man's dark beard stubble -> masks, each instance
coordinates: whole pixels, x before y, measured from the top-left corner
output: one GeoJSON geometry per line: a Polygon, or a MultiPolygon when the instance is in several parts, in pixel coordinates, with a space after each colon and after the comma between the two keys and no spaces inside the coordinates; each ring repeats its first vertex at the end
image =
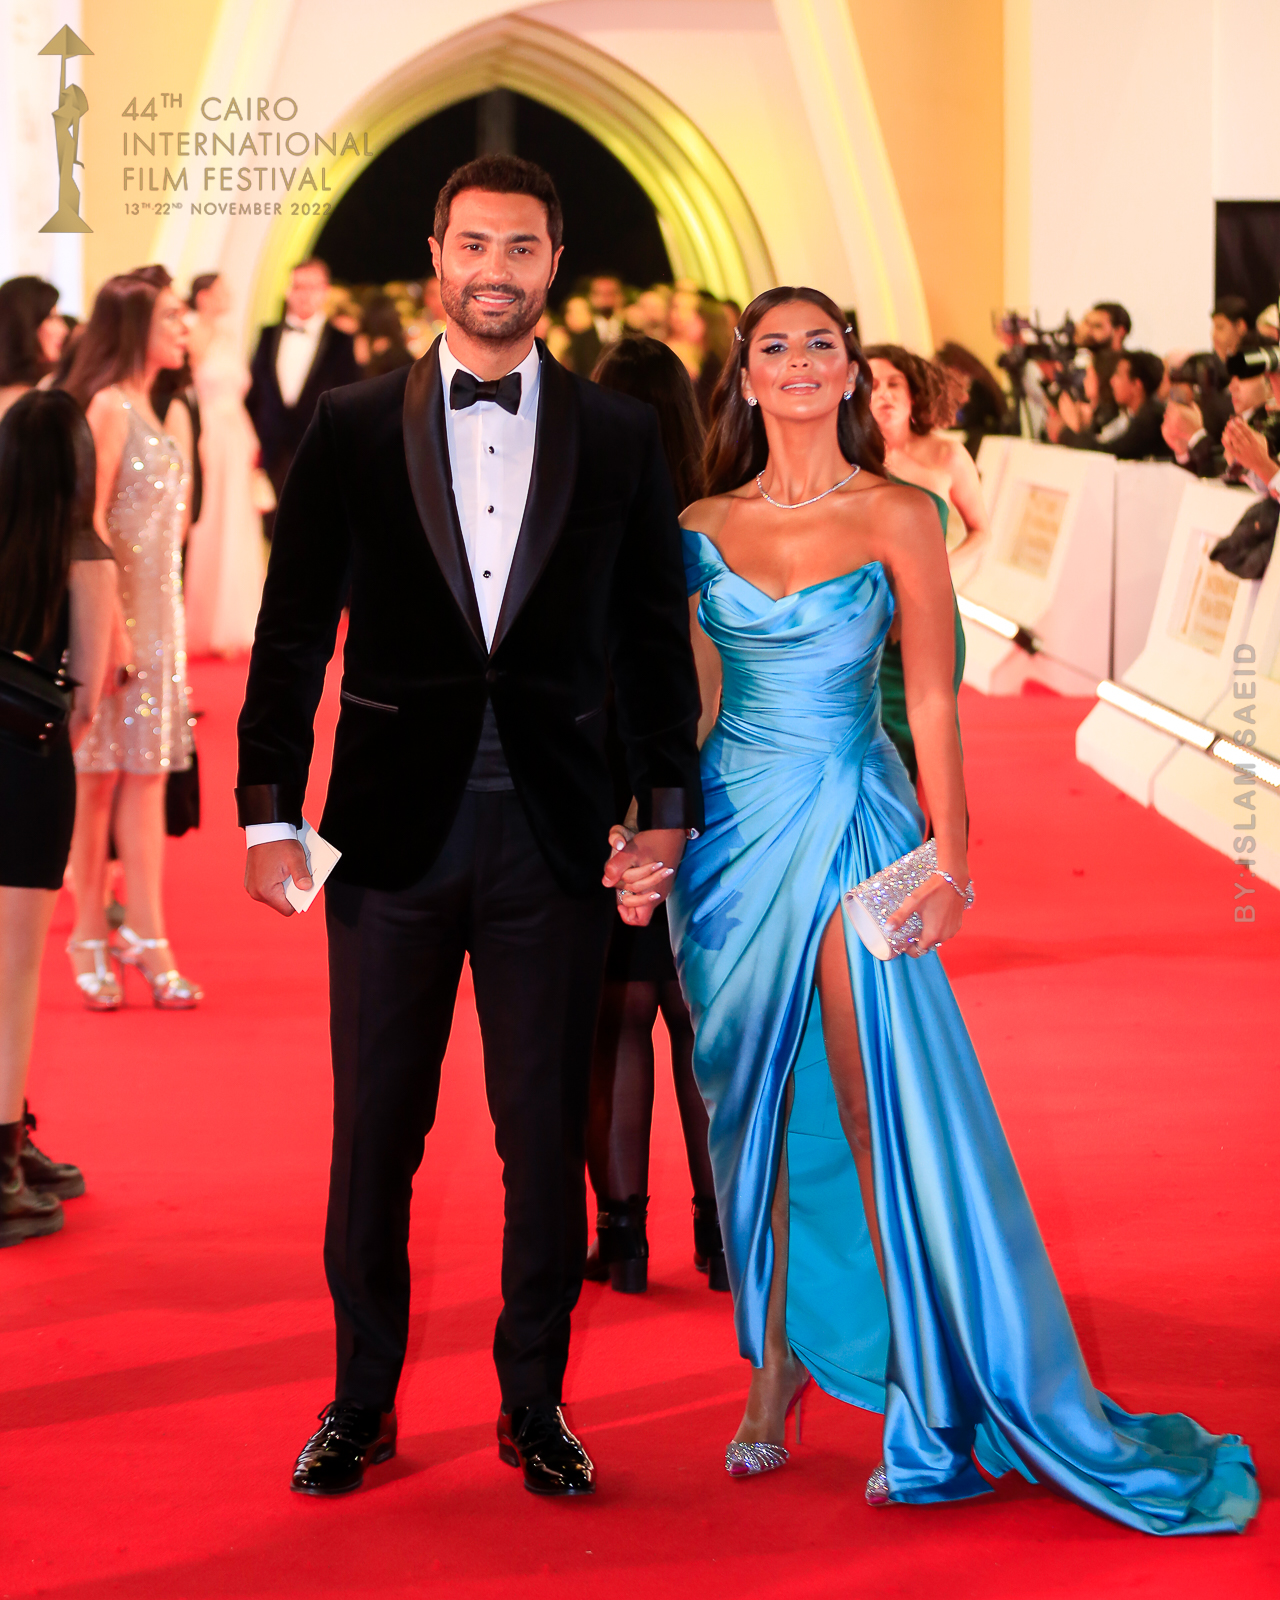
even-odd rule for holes
{"type": "Polygon", "coordinates": [[[440,282],[441,301],[447,316],[473,338],[497,344],[512,343],[522,338],[535,328],[545,309],[549,284],[536,296],[531,296],[513,284],[466,283],[459,291],[450,279],[442,278],[440,282]],[[472,304],[475,294],[495,292],[514,295],[513,303],[503,316],[495,318],[477,311],[472,304]]]}

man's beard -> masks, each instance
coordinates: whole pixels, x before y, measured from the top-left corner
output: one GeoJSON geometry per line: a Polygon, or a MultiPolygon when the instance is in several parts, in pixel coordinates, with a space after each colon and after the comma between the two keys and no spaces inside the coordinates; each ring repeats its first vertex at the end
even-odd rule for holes
{"type": "Polygon", "coordinates": [[[513,284],[466,283],[459,289],[451,279],[442,277],[440,281],[441,300],[447,316],[473,338],[498,344],[514,342],[530,332],[537,324],[546,307],[547,288],[533,297],[513,284]],[[480,311],[473,303],[475,295],[488,292],[514,296],[505,314],[498,316],[480,311]]]}

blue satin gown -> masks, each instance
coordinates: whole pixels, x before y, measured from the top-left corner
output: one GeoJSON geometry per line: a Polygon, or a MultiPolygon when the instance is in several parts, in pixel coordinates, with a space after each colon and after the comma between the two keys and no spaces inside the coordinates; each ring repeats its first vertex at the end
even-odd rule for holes
{"type": "Polygon", "coordinates": [[[840,1124],[823,1044],[814,972],[821,938],[845,890],[921,843],[922,819],[900,759],[880,725],[876,677],[894,602],[884,570],[877,562],[775,601],[728,568],[705,535],[685,530],[687,583],[724,668],[721,713],[701,752],[707,828],[686,851],[669,903],[673,948],[696,1030],[694,1072],[710,1113],[710,1145],[741,1354],[761,1366],[773,1254],[770,1211],[783,1137],[787,1140],[791,1213],[786,1318],[790,1344],[824,1390],[884,1415],[884,1457],[892,1499],[904,1502],[950,1501],[991,1492],[974,1459],[993,1476],[1015,1468],[1134,1528],[1164,1534],[1242,1530],[1259,1503],[1251,1456],[1238,1435],[1211,1435],[1184,1415],[1128,1415],[1094,1388],[988,1089],[938,955],[880,963],[866,952],[846,916],[845,938],[867,1085],[886,1289],[875,1268],[855,1167],[840,1124]],[[789,1123],[784,1109],[789,1078],[796,1088],[789,1123]]]}

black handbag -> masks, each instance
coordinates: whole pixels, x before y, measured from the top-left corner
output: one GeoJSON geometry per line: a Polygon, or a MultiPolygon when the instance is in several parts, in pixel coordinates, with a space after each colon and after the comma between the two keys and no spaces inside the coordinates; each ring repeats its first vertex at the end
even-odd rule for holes
{"type": "Polygon", "coordinates": [[[170,771],[166,780],[165,806],[166,834],[170,837],[180,837],[190,830],[199,828],[201,819],[200,788],[198,756],[194,743],[195,716],[188,719],[192,730],[193,742],[190,765],[184,770],[170,771]]]}
{"type": "Polygon", "coordinates": [[[1241,579],[1252,580],[1260,579],[1265,573],[1270,560],[1280,517],[1280,504],[1272,497],[1251,505],[1228,535],[1217,543],[1210,552],[1210,559],[1241,579]]]}
{"type": "Polygon", "coordinates": [[[0,650],[0,736],[38,754],[47,754],[59,732],[66,728],[70,716],[75,682],[61,668],[52,673],[21,652],[0,650]]]}

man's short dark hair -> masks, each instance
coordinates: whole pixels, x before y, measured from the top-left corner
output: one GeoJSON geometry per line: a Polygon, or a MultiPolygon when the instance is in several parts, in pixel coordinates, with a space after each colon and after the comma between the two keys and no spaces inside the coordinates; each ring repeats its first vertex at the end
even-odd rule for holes
{"type": "Polygon", "coordinates": [[[512,155],[492,154],[479,157],[454,170],[440,191],[434,212],[433,233],[438,244],[443,244],[454,197],[465,190],[476,189],[491,193],[529,195],[542,203],[546,209],[547,227],[553,251],[560,249],[563,239],[563,214],[560,201],[552,179],[546,171],[534,163],[512,155]]]}
{"type": "Polygon", "coordinates": [[[317,256],[311,256],[295,264],[291,269],[291,275],[300,270],[318,269],[323,272],[327,281],[331,281],[330,273],[328,265],[323,259],[317,256]]]}
{"type": "Polygon", "coordinates": [[[1127,350],[1117,353],[1117,364],[1127,361],[1131,377],[1143,386],[1145,400],[1152,400],[1163,382],[1165,368],[1161,357],[1149,351],[1138,350],[1132,351],[1127,350]]]}
{"type": "Polygon", "coordinates": [[[1221,316],[1233,323],[1250,321],[1248,302],[1240,295],[1225,295],[1215,300],[1212,316],[1221,316]]]}
{"type": "Polygon", "coordinates": [[[1127,337],[1133,327],[1130,315],[1122,304],[1114,302],[1099,302],[1094,305],[1093,309],[1107,314],[1113,327],[1119,327],[1127,337]]]}

